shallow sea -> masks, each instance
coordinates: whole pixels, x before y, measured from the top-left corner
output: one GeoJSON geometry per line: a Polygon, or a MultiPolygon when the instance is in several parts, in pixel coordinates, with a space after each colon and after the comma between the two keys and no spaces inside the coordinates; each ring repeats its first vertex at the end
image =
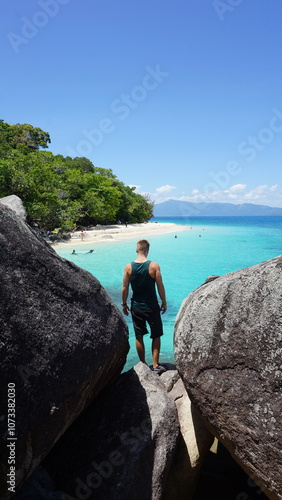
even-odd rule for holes
{"type": "MultiPolygon", "coordinates": [[[[176,316],[184,298],[196,288],[202,284],[209,275],[221,275],[254,265],[282,254],[282,216],[251,217],[159,217],[151,220],[158,222],[173,222],[180,225],[186,225],[190,230],[158,235],[150,235],[149,240],[151,245],[149,256],[150,260],[157,261],[160,265],[167,296],[168,310],[163,316],[164,334],[162,341],[160,362],[173,362],[173,333],[176,316]]],[[[90,272],[97,278],[120,309],[122,275],[125,264],[135,259],[136,239],[130,239],[121,241],[107,240],[96,245],[92,243],[78,246],[54,247],[58,254],[90,272]],[[92,248],[96,250],[91,254],[85,253],[92,248]],[[73,248],[77,250],[77,255],[71,255],[73,248]]],[[[135,342],[131,318],[125,318],[128,324],[130,335],[129,339],[131,348],[129,352],[125,369],[129,369],[139,361],[135,351],[135,342]]],[[[151,340],[147,334],[145,342],[147,355],[147,362],[151,364],[151,340]]],[[[141,233],[138,239],[143,238],[141,233]]]]}

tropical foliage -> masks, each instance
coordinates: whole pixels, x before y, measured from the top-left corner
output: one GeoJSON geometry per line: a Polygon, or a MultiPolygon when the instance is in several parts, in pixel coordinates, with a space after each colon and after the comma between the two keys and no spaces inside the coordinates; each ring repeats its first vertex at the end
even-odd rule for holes
{"type": "Polygon", "coordinates": [[[49,134],[39,128],[35,128],[28,124],[21,124],[11,125],[0,119],[0,197],[15,194],[21,198],[27,212],[28,221],[31,225],[37,223],[41,228],[50,229],[57,227],[69,229],[76,225],[89,225],[122,222],[143,222],[150,219],[153,215],[153,204],[148,198],[134,192],[135,188],[124,185],[113,173],[111,169],[97,168],[89,159],[82,157],[71,158],[60,155],[54,155],[46,150],[51,141],[49,134]]]}

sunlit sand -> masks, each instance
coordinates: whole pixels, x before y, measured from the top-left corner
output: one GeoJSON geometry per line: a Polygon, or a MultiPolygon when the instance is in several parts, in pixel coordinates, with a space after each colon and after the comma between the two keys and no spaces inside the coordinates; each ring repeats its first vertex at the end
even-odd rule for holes
{"type": "Polygon", "coordinates": [[[104,226],[99,225],[94,228],[82,232],[78,231],[71,233],[71,239],[63,242],[55,243],[57,246],[76,245],[82,245],[109,241],[118,241],[126,239],[139,239],[148,238],[152,235],[155,235],[169,233],[175,233],[175,235],[180,232],[190,229],[190,226],[171,223],[148,222],[148,223],[127,224],[127,226],[123,224],[111,225],[104,226]]]}

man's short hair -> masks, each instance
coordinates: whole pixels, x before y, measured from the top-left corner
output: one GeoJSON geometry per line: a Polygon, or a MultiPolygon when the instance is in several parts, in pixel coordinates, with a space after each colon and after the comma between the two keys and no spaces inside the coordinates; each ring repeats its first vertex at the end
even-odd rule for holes
{"type": "Polygon", "coordinates": [[[140,252],[149,251],[150,245],[150,244],[147,240],[143,239],[144,240],[139,240],[137,243],[137,251],[142,251],[140,252]]]}

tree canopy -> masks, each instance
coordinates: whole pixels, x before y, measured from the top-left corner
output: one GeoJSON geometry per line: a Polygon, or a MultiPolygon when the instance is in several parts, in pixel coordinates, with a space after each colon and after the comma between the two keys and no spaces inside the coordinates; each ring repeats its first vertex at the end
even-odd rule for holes
{"type": "Polygon", "coordinates": [[[21,146],[25,147],[27,151],[33,151],[37,150],[41,147],[44,148],[48,148],[48,143],[52,143],[51,142],[49,133],[45,132],[38,127],[34,127],[28,124],[19,124],[11,125],[0,120],[0,147],[3,148],[7,145],[14,149],[21,149],[21,146]]]}
{"type": "Polygon", "coordinates": [[[119,221],[132,223],[148,221],[153,215],[153,204],[148,198],[134,192],[135,188],[130,187],[118,180],[111,169],[97,168],[89,159],[82,157],[71,158],[53,154],[45,150],[51,141],[49,134],[28,124],[22,124],[11,125],[0,119],[0,197],[15,194],[21,198],[26,209],[28,221],[31,225],[36,223],[42,228],[53,230],[56,226],[69,230],[75,225],[89,225],[115,223],[119,221]]]}

